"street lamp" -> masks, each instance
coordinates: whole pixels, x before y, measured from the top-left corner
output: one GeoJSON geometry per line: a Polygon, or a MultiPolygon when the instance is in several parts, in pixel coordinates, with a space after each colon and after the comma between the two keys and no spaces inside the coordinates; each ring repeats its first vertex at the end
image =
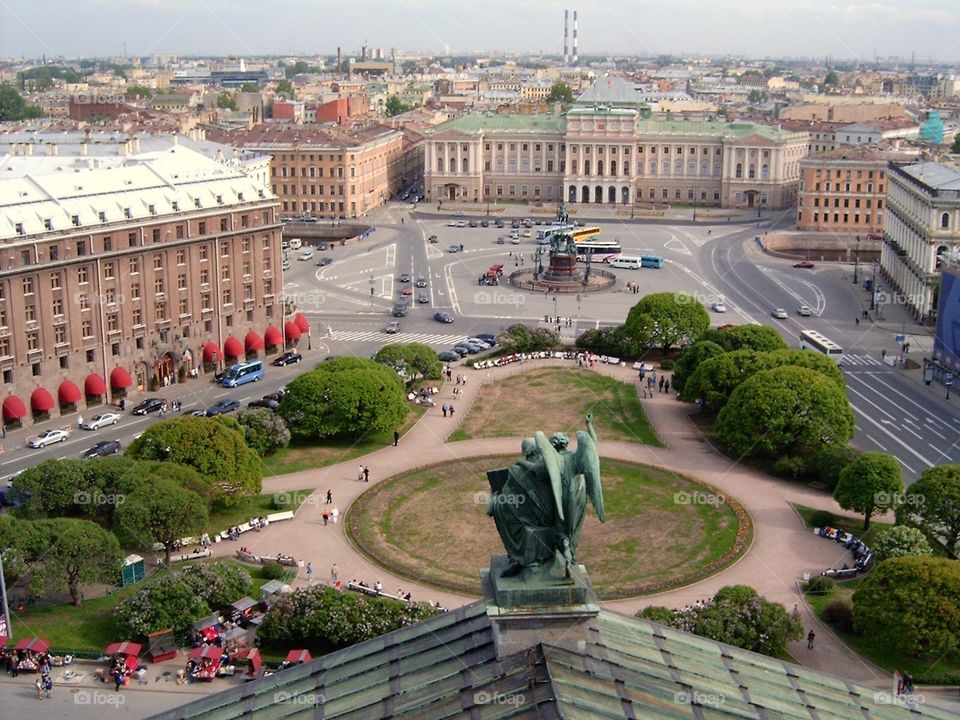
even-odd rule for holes
{"type": "Polygon", "coordinates": [[[875,302],[877,290],[876,284],[877,264],[877,260],[874,260],[873,267],[873,271],[871,283],[871,300],[870,309],[872,312],[875,308],[875,302]]]}
{"type": "Polygon", "coordinates": [[[855,263],[855,268],[853,276],[853,284],[857,286],[858,279],[859,261],[859,257],[860,237],[859,234],[856,238],[855,263]]]}

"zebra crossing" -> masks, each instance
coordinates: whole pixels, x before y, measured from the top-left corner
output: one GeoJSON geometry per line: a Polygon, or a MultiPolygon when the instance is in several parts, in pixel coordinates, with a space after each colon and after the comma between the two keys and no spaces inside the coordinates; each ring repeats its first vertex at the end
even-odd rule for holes
{"type": "Polygon", "coordinates": [[[878,366],[883,364],[881,360],[871,355],[859,354],[844,354],[843,359],[844,366],[852,365],[853,366],[878,366]]]}
{"type": "Polygon", "coordinates": [[[366,331],[332,330],[329,340],[340,341],[367,342],[375,342],[380,344],[407,343],[440,344],[451,345],[466,339],[466,335],[461,334],[457,335],[437,333],[406,333],[386,334],[382,330],[366,331]]]}

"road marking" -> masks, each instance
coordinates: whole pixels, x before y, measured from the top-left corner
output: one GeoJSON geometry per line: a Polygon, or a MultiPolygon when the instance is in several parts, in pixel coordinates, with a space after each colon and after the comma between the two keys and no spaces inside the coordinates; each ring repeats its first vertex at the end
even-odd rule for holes
{"type": "MultiPolygon", "coordinates": [[[[897,436],[867,414],[852,405],[854,411],[859,413],[865,420],[873,425],[896,443],[902,446],[905,450],[919,459],[928,467],[933,467],[934,463],[930,461],[911,447],[905,443],[897,436]]],[[[878,447],[887,447],[880,443],[876,443],[878,447]]],[[[911,473],[914,470],[910,469],[911,473]]]]}

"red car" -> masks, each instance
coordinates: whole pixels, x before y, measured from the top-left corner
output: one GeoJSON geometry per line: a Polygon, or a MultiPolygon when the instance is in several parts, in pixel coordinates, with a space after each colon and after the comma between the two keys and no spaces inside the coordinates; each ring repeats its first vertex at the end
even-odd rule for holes
{"type": "Polygon", "coordinates": [[[407,286],[409,287],[404,288],[402,292],[403,297],[404,296],[410,296],[414,293],[412,287],[407,286]]]}
{"type": "Polygon", "coordinates": [[[814,268],[814,264],[809,261],[803,261],[793,265],[794,268],[809,269],[814,268]]]}

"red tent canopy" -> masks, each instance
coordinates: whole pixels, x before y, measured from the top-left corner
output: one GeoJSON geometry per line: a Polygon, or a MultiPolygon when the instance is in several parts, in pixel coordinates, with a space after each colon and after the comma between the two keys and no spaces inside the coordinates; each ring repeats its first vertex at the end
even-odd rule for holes
{"type": "Polygon", "coordinates": [[[260,335],[253,331],[250,331],[246,334],[244,342],[245,348],[248,352],[258,351],[264,349],[264,342],[260,335]]]}
{"type": "Polygon", "coordinates": [[[84,383],[85,394],[92,396],[96,396],[105,395],[107,392],[106,384],[103,378],[97,374],[94,373],[87,376],[84,383]]]}
{"type": "Polygon", "coordinates": [[[285,335],[288,340],[298,340],[301,336],[302,332],[295,322],[289,320],[284,327],[285,335]]]}
{"type": "Polygon", "coordinates": [[[55,405],[53,398],[48,391],[42,388],[38,388],[32,392],[31,399],[30,401],[32,409],[37,412],[49,412],[55,405]]]}
{"type": "Polygon", "coordinates": [[[224,355],[227,357],[231,357],[238,358],[244,355],[243,345],[234,337],[230,335],[224,343],[224,355]]]}
{"type": "Polygon", "coordinates": [[[50,642],[46,640],[37,638],[22,638],[14,647],[15,650],[29,650],[38,653],[44,653],[50,648],[50,642]]]}
{"type": "Polygon", "coordinates": [[[110,384],[112,388],[124,388],[131,387],[133,383],[130,375],[124,368],[116,367],[111,371],[110,378],[110,384]]]}
{"type": "Polygon", "coordinates": [[[309,332],[310,328],[309,322],[302,313],[298,313],[294,316],[293,321],[297,326],[300,330],[302,334],[303,333],[309,332]]]}
{"type": "Polygon", "coordinates": [[[235,659],[242,660],[247,660],[249,664],[248,674],[252,676],[256,675],[260,670],[262,663],[262,659],[258,648],[249,648],[238,652],[235,659]]]}
{"type": "Polygon", "coordinates": [[[283,345],[283,335],[280,330],[273,326],[268,326],[265,332],[265,341],[267,346],[279,346],[283,345]]]}
{"type": "Polygon", "coordinates": [[[27,412],[24,404],[17,396],[10,395],[3,399],[2,408],[2,412],[4,420],[19,420],[26,416],[27,412]]]}
{"type": "Polygon", "coordinates": [[[202,358],[205,363],[215,363],[220,354],[219,348],[215,343],[210,342],[203,344],[202,353],[202,358]]]}
{"type": "Polygon", "coordinates": [[[142,649],[141,644],[125,641],[112,643],[106,647],[104,654],[109,656],[118,654],[138,656],[142,649]]]}
{"type": "Polygon", "coordinates": [[[61,383],[58,389],[58,396],[61,403],[68,404],[78,403],[82,397],[79,389],[73,382],[66,380],[61,383]]]}
{"type": "Polygon", "coordinates": [[[290,651],[286,657],[286,662],[291,663],[304,663],[312,661],[312,657],[309,651],[304,649],[296,649],[290,651]]]}
{"type": "Polygon", "coordinates": [[[205,644],[192,649],[190,653],[190,659],[199,660],[204,658],[208,658],[212,660],[219,660],[223,653],[223,648],[210,644],[205,644]]]}

